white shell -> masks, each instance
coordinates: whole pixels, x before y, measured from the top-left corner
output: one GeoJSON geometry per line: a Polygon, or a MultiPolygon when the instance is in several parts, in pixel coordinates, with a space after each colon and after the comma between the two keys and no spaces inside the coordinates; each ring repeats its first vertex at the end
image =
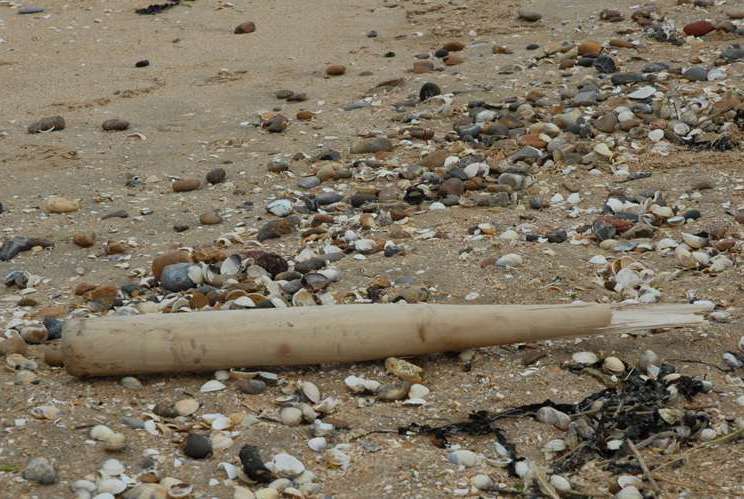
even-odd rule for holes
{"type": "Polygon", "coordinates": [[[173,406],[179,416],[190,416],[199,410],[199,401],[194,399],[182,399],[175,403],[173,406]]]}
{"type": "Polygon", "coordinates": [[[279,453],[273,457],[272,462],[266,463],[266,467],[273,471],[276,476],[287,478],[293,478],[298,476],[305,471],[305,467],[303,463],[293,456],[285,453],[279,453]]]}
{"type": "Polygon", "coordinates": [[[327,446],[327,440],[323,437],[316,437],[308,440],[308,447],[316,452],[321,452],[325,450],[327,446]]]}
{"type": "Polygon", "coordinates": [[[496,265],[502,267],[517,267],[523,264],[523,260],[520,255],[511,253],[513,254],[507,254],[497,259],[496,265]]]}
{"type": "Polygon", "coordinates": [[[687,233],[681,233],[682,239],[689,247],[694,249],[698,249],[702,248],[706,246],[708,242],[707,238],[702,237],[687,233]]]}
{"type": "Polygon", "coordinates": [[[202,385],[199,392],[206,393],[220,391],[226,388],[224,384],[217,380],[210,380],[202,385]]]}
{"type": "Polygon", "coordinates": [[[60,413],[60,409],[56,407],[52,406],[37,406],[30,410],[32,416],[38,419],[54,420],[58,417],[60,413]]]}
{"type": "Polygon", "coordinates": [[[115,478],[104,478],[97,481],[97,489],[98,493],[109,493],[115,496],[123,492],[127,487],[126,483],[122,480],[115,478]]]}
{"type": "Polygon", "coordinates": [[[119,460],[115,459],[107,459],[103,464],[100,471],[103,476],[111,477],[115,477],[121,475],[125,470],[124,466],[119,460]]]}
{"type": "Polygon", "coordinates": [[[344,381],[345,384],[352,392],[357,394],[366,392],[373,393],[377,392],[381,385],[379,382],[356,376],[352,375],[346,377],[344,381]]]}
{"type": "Polygon", "coordinates": [[[300,389],[308,400],[314,404],[317,404],[321,399],[321,394],[319,389],[313,382],[303,381],[300,385],[300,389]]]}

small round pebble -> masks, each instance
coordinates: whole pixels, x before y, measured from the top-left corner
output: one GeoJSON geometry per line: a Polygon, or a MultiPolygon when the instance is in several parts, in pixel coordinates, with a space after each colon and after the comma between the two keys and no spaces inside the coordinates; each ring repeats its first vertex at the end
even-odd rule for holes
{"type": "Polygon", "coordinates": [[[200,434],[190,433],[187,437],[183,449],[185,455],[194,459],[204,459],[212,454],[212,445],[209,438],[200,434]]]}

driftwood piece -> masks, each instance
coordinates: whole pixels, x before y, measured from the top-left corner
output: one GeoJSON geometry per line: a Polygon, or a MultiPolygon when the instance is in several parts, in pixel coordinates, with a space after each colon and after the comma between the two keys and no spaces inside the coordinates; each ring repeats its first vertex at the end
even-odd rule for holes
{"type": "Polygon", "coordinates": [[[76,376],[90,376],[203,371],[236,367],[277,366],[329,363],[343,363],[450,351],[521,342],[527,342],[629,329],[679,326],[702,322],[702,318],[693,314],[700,309],[689,305],[661,306],[664,310],[648,312],[654,307],[643,306],[632,309],[613,310],[609,305],[471,305],[392,304],[388,305],[353,305],[147,315],[90,319],[66,322],[63,332],[63,351],[66,370],[76,376]]]}

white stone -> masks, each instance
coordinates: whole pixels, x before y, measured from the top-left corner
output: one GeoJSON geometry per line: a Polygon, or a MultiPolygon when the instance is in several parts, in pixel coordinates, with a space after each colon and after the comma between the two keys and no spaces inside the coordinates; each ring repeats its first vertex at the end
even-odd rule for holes
{"type": "Polygon", "coordinates": [[[513,254],[507,254],[497,259],[496,265],[502,267],[517,267],[523,264],[523,258],[519,255],[511,253],[513,254]]]}
{"type": "Polygon", "coordinates": [[[206,393],[221,391],[227,387],[221,382],[217,380],[210,380],[202,385],[199,392],[206,393]]]}
{"type": "Polygon", "coordinates": [[[468,450],[461,449],[452,451],[448,455],[448,461],[453,464],[457,465],[461,465],[465,467],[472,467],[477,465],[480,461],[479,455],[473,452],[468,450]]]}
{"type": "Polygon", "coordinates": [[[562,492],[567,492],[571,490],[571,485],[568,479],[560,475],[552,475],[550,478],[550,483],[557,491],[562,492]]]}
{"type": "Polygon", "coordinates": [[[574,363],[584,365],[592,365],[597,363],[599,359],[593,352],[584,351],[582,352],[577,352],[572,355],[572,359],[574,363]]]}

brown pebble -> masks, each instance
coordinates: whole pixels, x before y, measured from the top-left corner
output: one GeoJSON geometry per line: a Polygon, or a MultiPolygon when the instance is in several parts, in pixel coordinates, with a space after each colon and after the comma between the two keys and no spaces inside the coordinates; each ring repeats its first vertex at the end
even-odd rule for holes
{"type": "Polygon", "coordinates": [[[234,30],[234,34],[247,34],[255,32],[256,26],[254,22],[248,21],[249,22],[244,22],[238,25],[234,30]]]}
{"type": "Polygon", "coordinates": [[[209,305],[209,300],[206,295],[200,292],[194,292],[191,296],[190,301],[190,305],[192,309],[200,309],[205,307],[209,305]]]}
{"type": "Polygon", "coordinates": [[[152,271],[154,276],[159,280],[163,270],[166,266],[177,263],[186,263],[192,261],[188,252],[182,251],[172,251],[159,256],[154,259],[152,263],[152,271]]]}
{"type": "Polygon", "coordinates": [[[87,293],[88,298],[92,301],[100,301],[113,302],[118,296],[118,287],[111,285],[101,285],[87,293]]]}
{"type": "Polygon", "coordinates": [[[454,52],[461,51],[465,48],[465,44],[459,41],[450,41],[443,45],[443,48],[449,52],[454,52]]]}
{"type": "Polygon", "coordinates": [[[102,122],[102,129],[105,131],[122,131],[126,130],[130,127],[130,123],[128,121],[121,119],[110,119],[102,122]]]}
{"type": "Polygon", "coordinates": [[[96,239],[96,235],[93,231],[89,233],[78,233],[73,236],[73,240],[74,244],[82,248],[87,248],[92,247],[95,243],[96,239]]]}
{"type": "Polygon", "coordinates": [[[443,59],[444,64],[448,66],[451,66],[458,65],[464,62],[464,57],[459,54],[451,54],[449,55],[443,59]]]}
{"type": "Polygon", "coordinates": [[[81,282],[76,285],[73,293],[77,296],[81,296],[91,291],[97,287],[93,283],[81,282]]]}
{"type": "Polygon", "coordinates": [[[710,32],[715,30],[715,26],[711,23],[707,21],[701,20],[685,25],[683,29],[686,35],[690,36],[694,36],[698,37],[703,36],[710,32]]]}
{"type": "Polygon", "coordinates": [[[434,71],[434,64],[430,61],[416,61],[413,65],[413,73],[418,74],[428,73],[434,71]]]}
{"type": "Polygon", "coordinates": [[[592,40],[588,40],[581,43],[578,47],[578,54],[582,56],[591,56],[595,57],[599,56],[602,51],[602,46],[599,42],[592,40]]]}
{"type": "Polygon", "coordinates": [[[116,241],[108,240],[104,245],[104,250],[106,255],[110,255],[123,254],[127,252],[128,248],[127,244],[121,241],[116,241]]]}
{"type": "Polygon", "coordinates": [[[331,76],[339,76],[344,75],[346,71],[346,67],[344,65],[338,64],[333,64],[326,67],[326,75],[331,76]]]}
{"type": "Polygon", "coordinates": [[[730,250],[736,246],[736,239],[720,239],[714,243],[714,247],[719,251],[724,252],[730,250]]]}
{"type": "Polygon", "coordinates": [[[210,212],[202,214],[199,218],[200,224],[205,225],[214,225],[219,224],[224,220],[215,212],[210,212]]]}
{"type": "Polygon", "coordinates": [[[315,114],[311,112],[302,110],[304,111],[298,111],[296,115],[296,118],[301,121],[310,121],[313,119],[314,115],[315,114]]]}
{"type": "Polygon", "coordinates": [[[174,192],[186,192],[195,190],[200,188],[201,182],[198,178],[188,177],[173,182],[172,187],[174,192]]]}
{"type": "Polygon", "coordinates": [[[494,46],[492,49],[492,53],[495,54],[512,54],[513,52],[514,51],[510,48],[505,46],[494,46]]]}
{"type": "Polygon", "coordinates": [[[609,42],[610,46],[612,46],[618,48],[633,48],[636,46],[631,42],[626,40],[620,39],[611,39],[609,42]]]}

